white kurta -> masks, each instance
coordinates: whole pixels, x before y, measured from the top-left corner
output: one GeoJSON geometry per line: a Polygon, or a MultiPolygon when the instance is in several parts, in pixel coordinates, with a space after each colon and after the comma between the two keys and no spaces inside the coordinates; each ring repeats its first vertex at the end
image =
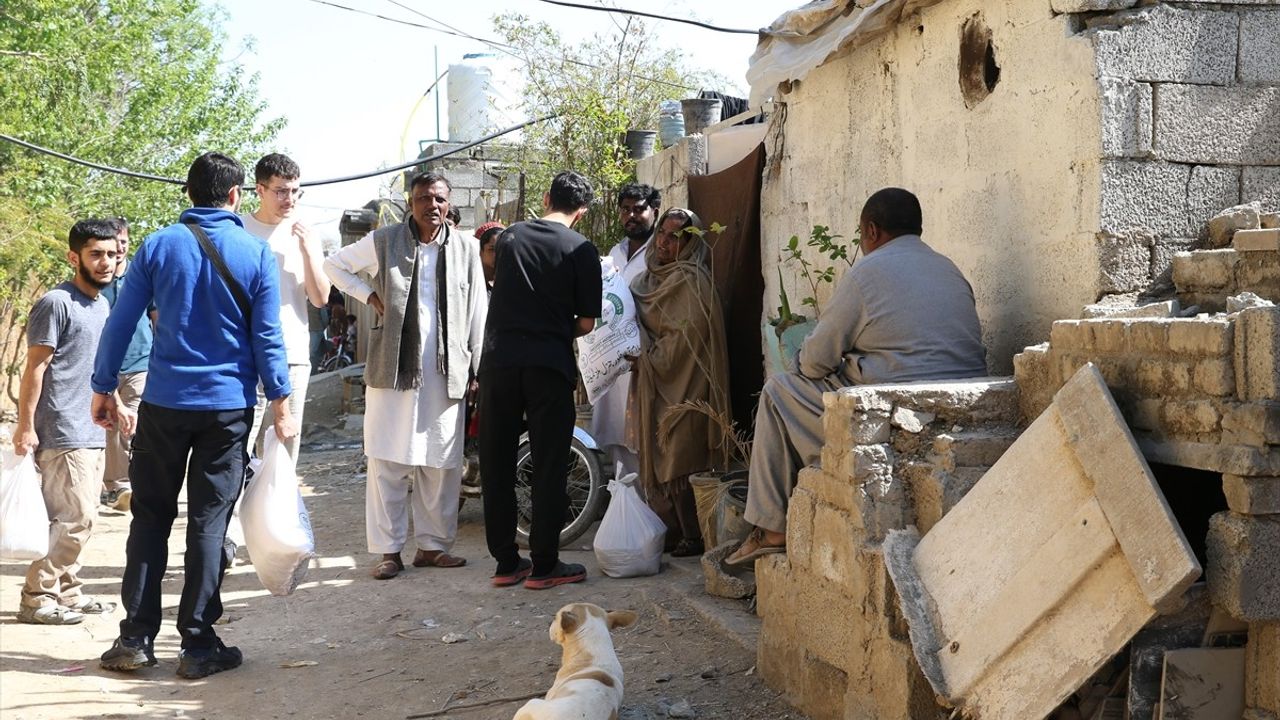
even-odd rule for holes
{"type": "MultiPolygon", "coordinates": [[[[448,399],[446,379],[438,370],[436,356],[438,321],[435,305],[437,296],[436,266],[439,256],[439,244],[432,242],[419,245],[418,276],[419,321],[422,362],[422,380],[419,389],[406,391],[380,388],[367,388],[364,434],[366,456],[403,465],[439,468],[454,468],[461,466],[463,421],[462,402],[448,399]]],[[[339,289],[359,299],[366,299],[374,291],[359,275],[372,277],[380,269],[371,233],[330,258],[336,271],[330,276],[339,289]]],[[[477,313],[472,322],[482,322],[483,314],[477,313]]],[[[472,327],[472,335],[483,331],[472,327]]]]}
{"type": "MultiPolygon", "coordinates": [[[[600,447],[620,446],[625,447],[625,419],[632,374],[628,372],[620,376],[597,400],[593,408],[590,430],[593,438],[600,447]]],[[[609,255],[628,285],[646,269],[646,256],[651,244],[648,242],[629,259],[627,257],[630,239],[625,239],[610,250],[609,255]]],[[[615,456],[615,461],[621,460],[615,456]]]]}

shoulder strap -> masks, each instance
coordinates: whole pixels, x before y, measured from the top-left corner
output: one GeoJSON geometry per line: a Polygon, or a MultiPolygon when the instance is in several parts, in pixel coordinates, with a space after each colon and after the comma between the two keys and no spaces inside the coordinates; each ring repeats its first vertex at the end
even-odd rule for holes
{"type": "Polygon", "coordinates": [[[202,228],[197,223],[191,222],[183,223],[198,240],[205,254],[210,260],[232,294],[236,303],[243,314],[247,332],[252,332],[251,311],[251,305],[248,295],[238,281],[234,278],[221,255],[202,228]]]}

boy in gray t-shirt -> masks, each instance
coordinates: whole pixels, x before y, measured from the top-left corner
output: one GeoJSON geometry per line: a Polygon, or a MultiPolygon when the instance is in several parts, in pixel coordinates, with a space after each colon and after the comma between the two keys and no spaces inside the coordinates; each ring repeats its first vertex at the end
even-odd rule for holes
{"type": "Polygon", "coordinates": [[[31,564],[26,576],[18,621],[41,624],[73,624],[82,621],[84,613],[108,613],[115,605],[102,603],[82,594],[78,560],[97,516],[105,441],[104,429],[95,425],[91,412],[92,391],[89,384],[97,345],[109,311],[107,300],[98,294],[113,278],[117,252],[115,222],[104,220],[79,221],[70,231],[68,259],[76,275],[45,294],[31,310],[27,326],[28,354],[20,388],[19,417],[14,438],[15,452],[20,456],[34,451],[50,522],[50,547],[47,555],[31,564]]]}

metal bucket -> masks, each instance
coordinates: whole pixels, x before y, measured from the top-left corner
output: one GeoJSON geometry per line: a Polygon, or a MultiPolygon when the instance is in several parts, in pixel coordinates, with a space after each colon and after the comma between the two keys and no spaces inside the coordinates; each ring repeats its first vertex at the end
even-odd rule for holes
{"type": "Polygon", "coordinates": [[[684,132],[688,135],[700,133],[707,127],[721,121],[722,105],[721,99],[715,98],[692,98],[682,100],[681,105],[684,122],[684,132]]]}

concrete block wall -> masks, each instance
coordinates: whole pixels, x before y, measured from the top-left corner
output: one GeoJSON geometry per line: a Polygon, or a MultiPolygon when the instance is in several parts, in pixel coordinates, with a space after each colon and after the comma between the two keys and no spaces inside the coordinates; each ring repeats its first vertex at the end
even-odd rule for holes
{"type": "MultiPolygon", "coordinates": [[[[512,161],[511,149],[492,143],[414,167],[407,175],[426,170],[443,174],[451,184],[451,203],[459,209],[461,217],[460,228],[469,231],[489,220],[492,212],[499,204],[517,199],[519,192],[519,170],[512,161]]],[[[424,149],[423,156],[431,156],[459,147],[457,143],[436,143],[424,149]]],[[[544,189],[526,190],[540,196],[544,189]]]]}
{"type": "Polygon", "coordinates": [[[820,465],[802,470],[788,509],[788,552],[757,562],[758,611],[763,620],[758,665],[765,680],[813,719],[874,717],[889,720],[921,720],[946,717],[914,659],[906,627],[884,565],[880,544],[888,530],[915,524],[927,530],[961,498],[1016,438],[1017,394],[1013,381],[1006,378],[957,383],[919,383],[848,388],[826,395],[824,420],[825,442],[820,465]]]}
{"type": "Polygon", "coordinates": [[[1195,248],[1206,238],[1206,222],[1222,208],[1256,200],[1268,208],[1280,207],[1280,25],[1280,2],[1267,0],[1233,3],[1158,3],[1135,9],[1136,0],[1070,3],[1079,12],[1122,9],[1106,16],[1080,16],[1095,47],[1102,121],[1101,222],[1097,240],[1101,257],[1099,287],[1104,292],[1119,293],[1168,287],[1175,253],[1195,248]]]}

